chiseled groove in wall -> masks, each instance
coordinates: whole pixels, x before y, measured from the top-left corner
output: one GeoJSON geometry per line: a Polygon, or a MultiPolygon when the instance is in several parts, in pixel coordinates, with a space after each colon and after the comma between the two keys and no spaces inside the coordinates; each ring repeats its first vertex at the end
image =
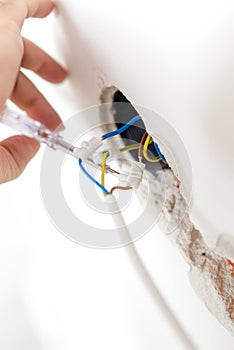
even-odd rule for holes
{"type": "MultiPolygon", "coordinates": [[[[158,189],[160,185],[165,187],[165,177],[166,179],[166,186],[162,197],[161,192],[151,195],[152,206],[156,211],[160,205],[159,197],[161,194],[161,203],[164,202],[159,224],[160,229],[164,232],[168,232],[168,227],[175,227],[175,230],[168,236],[175,246],[179,248],[191,268],[189,275],[191,283],[196,291],[202,299],[209,310],[230,333],[234,335],[234,280],[231,269],[226,258],[219,255],[207,246],[200,232],[195,228],[190,219],[187,209],[187,205],[181,194],[176,182],[173,182],[173,175],[170,170],[161,170],[154,175],[148,174],[148,181],[150,178],[150,188],[158,189]],[[176,198],[175,202],[171,208],[167,206],[172,195],[176,198]],[[157,202],[153,199],[157,195],[157,202]],[[160,175],[163,171],[163,177],[160,175]]],[[[140,196],[145,199],[147,194],[142,185],[140,196]]]]}
{"type": "MultiPolygon", "coordinates": [[[[234,279],[231,272],[231,268],[228,264],[227,259],[219,255],[207,246],[200,232],[195,228],[190,219],[187,209],[187,205],[175,181],[173,181],[173,175],[171,171],[169,169],[158,171],[155,175],[148,173],[148,179],[150,179],[150,186],[153,190],[151,193],[152,208],[155,212],[162,211],[159,224],[160,229],[167,234],[171,226],[176,228],[169,236],[174,245],[179,248],[191,268],[189,275],[192,285],[210,311],[229,332],[234,335],[234,279]],[[161,192],[160,187],[165,186],[165,177],[166,179],[166,188],[161,192]]],[[[101,118],[104,122],[113,120],[112,112],[109,103],[113,102],[113,96],[117,89],[112,86],[103,89],[100,100],[103,105],[101,108],[101,118]]],[[[148,187],[143,184],[138,193],[141,198],[145,200],[148,195],[146,188],[148,187]]]]}

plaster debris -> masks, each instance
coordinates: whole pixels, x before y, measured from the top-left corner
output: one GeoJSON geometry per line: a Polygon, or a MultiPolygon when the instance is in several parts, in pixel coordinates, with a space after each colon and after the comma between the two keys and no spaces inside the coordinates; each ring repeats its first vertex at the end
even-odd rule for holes
{"type": "Polygon", "coordinates": [[[150,186],[154,191],[152,194],[146,194],[144,186],[142,186],[140,196],[145,199],[149,195],[152,202],[152,211],[158,211],[158,207],[162,206],[162,213],[159,224],[161,230],[166,233],[175,246],[179,249],[190,266],[189,278],[192,285],[195,290],[210,311],[217,319],[230,333],[234,335],[234,280],[232,266],[226,257],[223,257],[207,246],[201,234],[190,221],[187,204],[181,194],[177,183],[172,183],[173,175],[170,170],[162,170],[156,174],[146,174],[150,182],[150,186]],[[160,188],[160,182],[165,191],[161,190],[155,193],[155,189],[160,188]],[[161,194],[161,205],[159,200],[161,194]],[[155,195],[157,199],[155,202],[155,195]]]}

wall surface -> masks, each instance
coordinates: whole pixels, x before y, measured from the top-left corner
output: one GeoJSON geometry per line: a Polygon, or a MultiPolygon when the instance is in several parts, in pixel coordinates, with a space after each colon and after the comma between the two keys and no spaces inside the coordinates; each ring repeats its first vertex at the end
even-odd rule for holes
{"type": "MultiPolygon", "coordinates": [[[[234,30],[233,21],[234,3],[229,0],[222,1],[200,0],[192,5],[185,0],[145,1],[120,0],[114,3],[104,0],[95,3],[91,1],[71,1],[59,0],[60,22],[65,40],[63,47],[73,73],[73,86],[80,95],[80,101],[84,106],[91,101],[96,103],[95,85],[90,83],[95,75],[101,77],[102,81],[109,81],[122,90],[131,102],[138,106],[149,108],[167,120],[178,133],[182,140],[191,160],[193,173],[193,198],[190,208],[191,217],[199,230],[208,236],[215,238],[222,233],[233,236],[234,229],[232,215],[234,191],[233,180],[234,171],[233,152],[234,147],[232,133],[234,127],[233,84],[234,72],[233,65],[234,55],[233,34],[234,30]],[[214,189],[217,200],[213,199],[214,189]],[[226,204],[220,207],[220,203],[226,204]]],[[[142,112],[142,116],[148,129],[154,137],[159,137],[163,151],[167,156],[167,148],[163,147],[164,141],[173,155],[177,164],[180,178],[184,187],[189,180],[187,172],[188,165],[181,154],[175,138],[168,138],[167,129],[156,125],[142,112]]]]}
{"type": "MultiPolygon", "coordinates": [[[[1,280],[0,303],[0,348],[7,350],[71,350],[79,348],[83,350],[98,349],[149,350],[157,348],[161,350],[182,349],[178,340],[166,323],[158,308],[149,301],[147,293],[136,275],[125,254],[124,249],[102,251],[85,248],[70,241],[61,235],[51,223],[44,210],[40,194],[40,164],[44,147],[28,167],[21,178],[0,188],[0,210],[1,214],[0,247],[0,276],[1,280]]],[[[234,340],[217,322],[198,299],[191,287],[187,278],[188,266],[178,252],[161,232],[155,228],[136,244],[141,255],[164,295],[179,319],[200,349],[231,350],[234,346],[234,340]]],[[[69,118],[80,110],[80,106],[77,102],[77,97],[67,83],[57,88],[43,82],[36,76],[29,74],[64,119],[69,118]]],[[[54,33],[59,33],[60,22],[54,22],[51,17],[43,21],[29,19],[24,29],[24,35],[35,41],[56,57],[58,53],[55,46],[54,33]]],[[[1,127],[1,137],[9,136],[9,131],[1,127]]],[[[55,41],[63,40],[59,36],[55,41]]],[[[71,168],[71,172],[78,171],[71,168]]]]}

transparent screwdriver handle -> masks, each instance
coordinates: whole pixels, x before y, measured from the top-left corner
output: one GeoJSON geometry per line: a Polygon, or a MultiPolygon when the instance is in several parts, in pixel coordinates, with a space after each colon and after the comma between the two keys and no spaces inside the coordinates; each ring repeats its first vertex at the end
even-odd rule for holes
{"type": "Polygon", "coordinates": [[[54,133],[47,129],[43,124],[28,117],[26,113],[22,111],[13,110],[7,106],[1,115],[0,120],[2,123],[12,128],[17,131],[26,136],[32,137],[40,142],[48,143],[48,136],[49,134],[51,139],[52,137],[52,142],[53,144],[53,139],[57,137],[57,133],[54,133]]]}
{"type": "Polygon", "coordinates": [[[59,149],[65,152],[67,152],[74,156],[75,147],[72,146],[68,143],[64,141],[62,136],[57,132],[52,132],[43,124],[30,118],[25,112],[17,110],[11,109],[10,107],[6,106],[4,110],[0,115],[0,122],[10,127],[24,135],[35,139],[41,143],[44,143],[51,148],[55,149],[59,149]]]}

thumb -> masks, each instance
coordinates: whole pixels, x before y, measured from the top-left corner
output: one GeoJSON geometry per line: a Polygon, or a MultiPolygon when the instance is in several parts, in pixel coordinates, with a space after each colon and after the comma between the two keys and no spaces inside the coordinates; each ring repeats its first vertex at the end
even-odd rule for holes
{"type": "Polygon", "coordinates": [[[20,136],[16,136],[10,137],[1,142],[0,143],[0,184],[14,179],[18,177],[23,171],[28,163],[34,156],[37,152],[40,146],[37,141],[28,137],[18,135],[20,136]]]}

